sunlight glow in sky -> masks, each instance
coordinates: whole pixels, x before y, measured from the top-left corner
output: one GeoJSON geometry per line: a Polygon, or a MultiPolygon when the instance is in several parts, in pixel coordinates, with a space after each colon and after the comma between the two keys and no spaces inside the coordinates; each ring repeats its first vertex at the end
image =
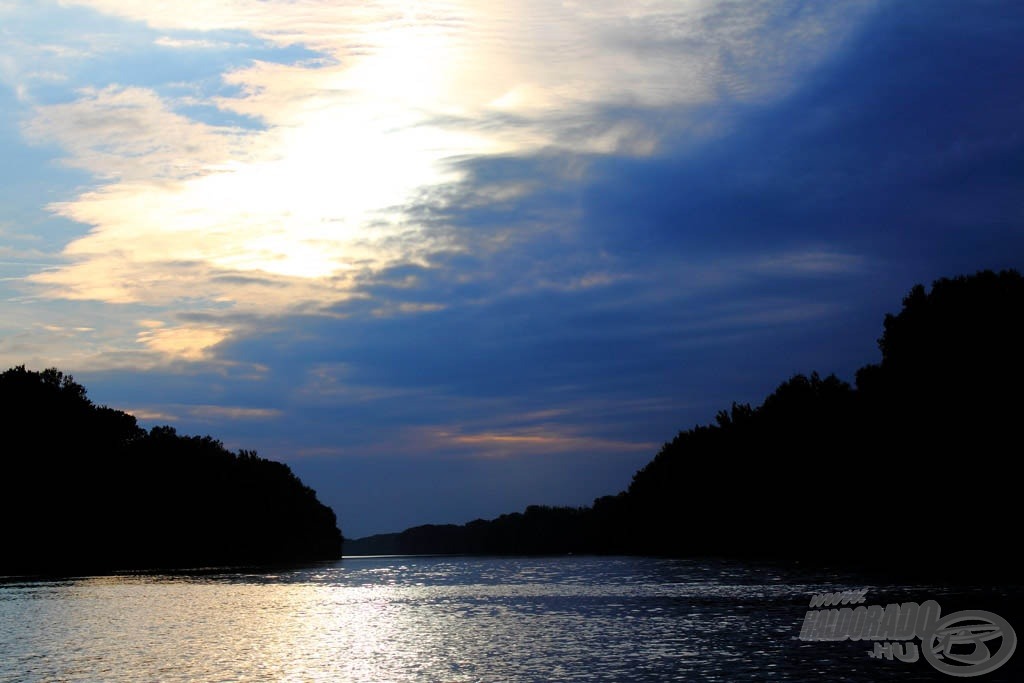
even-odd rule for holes
{"type": "MultiPolygon", "coordinates": [[[[541,502],[561,484],[577,502],[618,490],[675,430],[706,420],[732,400],[754,400],[794,371],[847,371],[871,360],[881,314],[894,308],[907,287],[964,269],[1016,265],[1019,178],[973,189],[981,167],[1004,168],[1014,149],[1011,51],[1020,25],[1012,5],[927,7],[872,0],[803,3],[786,0],[488,1],[182,0],[0,0],[0,361],[72,371],[104,403],[135,412],[149,424],[167,417],[275,458],[301,457],[330,504],[343,500],[344,460],[360,468],[389,451],[428,459],[543,462],[551,491],[536,483],[541,470],[462,472],[465,477],[507,478],[508,496],[491,496],[492,505],[541,502]],[[593,480],[568,485],[588,453],[599,460],[593,480]],[[949,65],[956,49],[976,58],[949,65]]],[[[482,507],[468,499],[461,509],[424,511],[429,521],[456,521],[482,507]]]]}
{"type": "MultiPolygon", "coordinates": [[[[632,5],[625,22],[612,3],[417,3],[259,2],[187,3],[78,0],[46,8],[59,19],[61,6],[80,6],[129,23],[110,21],[119,30],[152,34],[152,48],[201,55],[229,44],[203,37],[210,31],[244,32],[254,44],[307,49],[309,57],[281,62],[242,58],[220,73],[204,73],[204,81],[69,83],[54,103],[35,95],[39,81],[64,80],[59,71],[31,72],[31,49],[14,56],[7,76],[25,107],[21,124],[27,141],[59,148],[61,162],[89,173],[92,186],[45,205],[48,211],[89,229],[63,246],[60,265],[27,277],[39,298],[167,307],[167,313],[231,309],[272,316],[302,306],[328,305],[358,293],[360,276],[407,262],[431,267],[431,254],[467,248],[441,224],[422,225],[408,210],[413,205],[445,203],[432,197],[464,180],[457,161],[489,155],[521,155],[564,148],[575,157],[603,153],[656,154],[661,129],[628,118],[602,118],[601,109],[627,106],[682,107],[682,116],[668,128],[686,124],[685,109],[721,96],[755,100],[779,95],[759,80],[783,82],[799,61],[778,51],[801,49],[801,62],[827,54],[823,33],[835,10],[815,11],[788,21],[787,46],[758,34],[775,13],[764,7],[730,16],[709,36],[706,27],[721,10],[712,2],[651,2],[632,5]],[[723,64],[722,52],[749,63],[723,64]],[[217,78],[229,92],[209,88],[217,78]]],[[[217,327],[163,326],[139,331],[134,343],[171,361],[208,359],[207,349],[233,333],[230,323],[217,327]]],[[[78,35],[99,58],[122,47],[103,44],[103,36],[78,35]]],[[[57,55],[53,68],[80,54],[57,45],[34,48],[57,55]]],[[[6,12],[32,14],[29,3],[14,3],[6,12]]]]}

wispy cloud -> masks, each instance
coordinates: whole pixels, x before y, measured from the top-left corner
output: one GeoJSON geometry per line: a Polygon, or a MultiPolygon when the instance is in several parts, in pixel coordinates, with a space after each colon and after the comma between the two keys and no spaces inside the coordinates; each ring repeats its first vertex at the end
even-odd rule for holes
{"type": "Polygon", "coordinates": [[[517,457],[543,455],[552,455],[568,452],[592,452],[609,451],[618,453],[634,451],[652,452],[658,444],[639,442],[632,442],[568,433],[549,428],[526,428],[505,432],[464,433],[442,429],[424,432],[424,436],[439,448],[455,448],[469,451],[476,457],[517,457]]]}
{"type": "MultiPolygon", "coordinates": [[[[83,87],[68,101],[37,106],[24,131],[34,142],[61,145],[66,163],[93,174],[97,187],[50,206],[56,214],[91,228],[64,249],[67,264],[30,278],[39,296],[171,307],[179,313],[229,309],[276,315],[299,309],[326,309],[365,293],[359,287],[376,272],[404,263],[440,267],[436,255],[476,250],[481,243],[442,221],[421,221],[424,212],[450,212],[471,203],[471,196],[515,202],[532,191],[521,183],[469,184],[464,160],[563,151],[579,159],[594,154],[653,155],[666,135],[700,135],[707,123],[687,113],[723,99],[749,101],[776,99],[800,73],[831,52],[866,5],[828,6],[790,14],[771,3],[735,5],[699,1],[643,3],[624,13],[617,3],[560,4],[530,0],[501,6],[472,2],[442,2],[410,8],[400,2],[342,3],[313,0],[279,3],[245,0],[217,3],[105,0],[71,0],[67,3],[147,25],[160,46],[191,52],[224,46],[196,31],[234,31],[280,46],[304,46],[321,58],[283,63],[255,60],[220,74],[232,94],[201,92],[179,102],[141,85],[111,84],[83,87]],[[196,106],[261,123],[256,127],[203,122],[191,113],[196,106]],[[675,115],[655,118],[639,114],[669,107],[675,115]]],[[[192,361],[208,359],[217,342],[239,331],[139,330],[134,349],[192,361]]],[[[563,283],[539,272],[532,286],[574,289],[604,286],[620,277],[599,264],[563,283]]],[[[396,315],[436,311],[446,303],[402,299],[379,303],[377,314],[396,315]]],[[[489,247],[532,240],[534,229],[521,222],[489,247]]],[[[575,218],[546,216],[535,221],[545,236],[554,222],[575,218]]]]}
{"type": "Polygon", "coordinates": [[[137,418],[137,420],[151,422],[171,423],[180,419],[178,414],[158,410],[131,408],[121,410],[123,410],[137,418]]]}
{"type": "Polygon", "coordinates": [[[184,326],[168,327],[161,326],[148,328],[137,335],[138,341],[146,347],[158,353],[186,360],[202,360],[210,358],[211,348],[227,337],[229,330],[215,327],[184,326]]]}
{"type": "Polygon", "coordinates": [[[85,87],[74,102],[37,107],[24,129],[28,137],[36,142],[57,143],[67,151],[66,163],[87,170],[100,178],[140,189],[139,183],[182,180],[199,175],[208,175],[231,160],[244,159],[248,153],[243,132],[236,129],[209,126],[174,112],[155,92],[144,88],[109,86],[101,90],[85,87]]]}
{"type": "Polygon", "coordinates": [[[245,43],[232,43],[224,41],[184,38],[177,38],[169,36],[161,36],[154,41],[155,46],[185,50],[231,49],[242,49],[248,47],[245,43]]]}
{"type": "Polygon", "coordinates": [[[280,419],[282,411],[271,408],[261,408],[207,404],[195,404],[191,405],[173,404],[164,406],[150,406],[134,408],[119,408],[142,421],[152,423],[175,423],[184,419],[201,424],[220,421],[263,421],[280,419]]]}
{"type": "Polygon", "coordinates": [[[214,405],[197,405],[187,407],[186,412],[193,417],[214,420],[226,419],[233,420],[266,420],[280,418],[283,412],[277,409],[214,405]]]}
{"type": "Polygon", "coordinates": [[[1020,2],[837,2],[669,0],[636,2],[323,0],[73,0],[0,2],[0,140],[9,163],[0,165],[0,359],[83,374],[95,400],[143,408],[144,414],[285,459],[304,454],[297,464],[344,519],[386,531],[439,518],[458,522],[534,502],[582,503],[620,488],[678,428],[708,421],[731,401],[757,402],[792,372],[852,373],[876,357],[880,322],[912,284],[981,267],[1020,267],[1022,61],[1018,59],[1024,13],[1020,2]]]}

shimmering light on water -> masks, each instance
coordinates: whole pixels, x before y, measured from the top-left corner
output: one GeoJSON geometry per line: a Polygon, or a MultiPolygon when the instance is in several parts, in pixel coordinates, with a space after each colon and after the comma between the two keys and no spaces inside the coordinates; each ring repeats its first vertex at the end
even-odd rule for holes
{"type": "MultiPolygon", "coordinates": [[[[0,681],[526,681],[807,680],[822,677],[841,680],[932,680],[936,672],[923,662],[918,665],[872,661],[859,643],[803,643],[796,639],[810,593],[837,587],[767,569],[638,558],[350,558],[336,564],[270,573],[198,572],[175,575],[125,575],[57,581],[11,581],[0,584],[0,681]]],[[[923,587],[918,595],[935,596],[938,587],[923,587]]]]}

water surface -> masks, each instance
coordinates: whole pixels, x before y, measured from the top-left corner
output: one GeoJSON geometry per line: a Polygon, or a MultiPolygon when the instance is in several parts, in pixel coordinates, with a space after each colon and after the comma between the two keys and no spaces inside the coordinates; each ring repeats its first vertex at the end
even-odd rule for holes
{"type": "MultiPolygon", "coordinates": [[[[1000,612],[1000,604],[1019,604],[1020,588],[877,585],[846,576],[726,563],[621,557],[507,558],[383,557],[347,558],[337,563],[269,572],[213,570],[164,574],[135,574],[42,581],[8,580],[0,584],[0,681],[455,681],[801,681],[954,680],[921,661],[913,664],[872,659],[864,642],[811,643],[797,639],[811,593],[869,587],[868,604],[930,599],[1000,612]]],[[[1018,680],[1019,662],[1012,662],[977,681],[1018,680]]]]}

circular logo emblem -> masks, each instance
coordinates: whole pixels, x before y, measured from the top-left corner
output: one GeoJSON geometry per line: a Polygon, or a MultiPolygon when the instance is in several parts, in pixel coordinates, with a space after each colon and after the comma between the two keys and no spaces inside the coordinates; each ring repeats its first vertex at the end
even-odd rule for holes
{"type": "Polygon", "coordinates": [[[1016,645],[1016,634],[1006,620],[991,612],[976,610],[965,610],[949,614],[936,623],[932,633],[922,638],[922,649],[925,659],[939,671],[956,677],[973,677],[992,671],[1005,663],[1014,652],[1016,645]],[[997,646],[996,653],[992,653],[992,646],[997,646]],[[1002,640],[998,643],[993,643],[998,639],[1002,640]]]}

